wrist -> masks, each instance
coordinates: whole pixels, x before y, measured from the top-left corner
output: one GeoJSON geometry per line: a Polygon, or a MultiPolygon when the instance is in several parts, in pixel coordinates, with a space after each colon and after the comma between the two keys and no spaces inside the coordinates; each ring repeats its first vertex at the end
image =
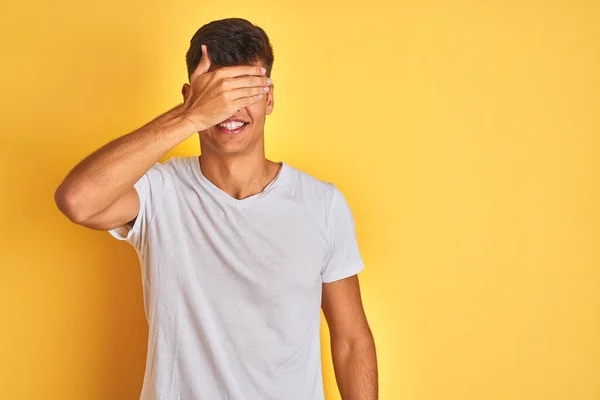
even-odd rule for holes
{"type": "Polygon", "coordinates": [[[173,109],[174,117],[184,126],[189,127],[194,133],[197,132],[202,131],[208,128],[205,123],[203,123],[199,117],[189,112],[189,110],[185,104],[185,103],[179,105],[173,109]]]}

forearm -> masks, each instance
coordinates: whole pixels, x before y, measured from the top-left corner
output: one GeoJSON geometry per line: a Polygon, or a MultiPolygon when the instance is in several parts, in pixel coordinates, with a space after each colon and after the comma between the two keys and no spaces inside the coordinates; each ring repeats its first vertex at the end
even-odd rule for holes
{"type": "Polygon", "coordinates": [[[342,400],[374,400],[378,399],[378,376],[375,343],[371,334],[363,339],[353,341],[348,343],[332,341],[332,353],[334,368],[336,379],[342,400]]]}
{"type": "Polygon", "coordinates": [[[194,133],[194,129],[184,116],[182,104],[164,113],[133,132],[120,137],[108,143],[85,158],[70,171],[56,191],[55,198],[58,206],[64,213],[72,215],[74,219],[82,220],[107,208],[128,191],[161,157],[178,144],[194,133]]]}

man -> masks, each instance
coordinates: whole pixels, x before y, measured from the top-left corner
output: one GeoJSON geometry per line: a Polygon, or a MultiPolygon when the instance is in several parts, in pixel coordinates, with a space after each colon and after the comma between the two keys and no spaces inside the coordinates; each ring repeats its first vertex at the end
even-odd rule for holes
{"type": "Polygon", "coordinates": [[[129,242],[137,251],[142,267],[144,306],[149,325],[148,355],[141,399],[315,400],[324,398],[321,368],[319,331],[321,307],[329,326],[336,379],[343,399],[377,399],[377,371],[374,341],[364,313],[357,275],[364,267],[357,245],[353,217],[343,194],[332,184],[323,182],[283,162],[273,162],[264,157],[264,124],[274,105],[274,86],[270,79],[273,57],[272,47],[264,30],[241,18],[214,21],[200,28],[192,39],[186,58],[190,83],[182,85],[183,102],[142,127],[103,146],[74,167],[56,191],[56,205],[73,222],[96,230],[108,230],[115,238],[129,242]],[[157,160],[196,131],[200,137],[201,156],[172,157],[162,164],[157,160]]]}

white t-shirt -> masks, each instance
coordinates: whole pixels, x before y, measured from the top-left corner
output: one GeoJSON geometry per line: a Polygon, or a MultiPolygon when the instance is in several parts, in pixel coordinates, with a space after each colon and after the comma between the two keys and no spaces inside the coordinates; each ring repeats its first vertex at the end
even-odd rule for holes
{"type": "Polygon", "coordinates": [[[277,176],[261,193],[239,200],[222,191],[202,174],[198,156],[172,157],[163,163],[157,163],[134,185],[140,199],[140,211],[132,229],[125,226],[108,231],[117,239],[127,241],[136,249],[141,263],[145,312],[149,324],[148,351],[141,400],[324,400],[320,352],[320,314],[322,283],[335,281],[359,273],[364,267],[356,240],[353,216],[343,195],[333,184],[321,181],[283,162],[277,176]]]}

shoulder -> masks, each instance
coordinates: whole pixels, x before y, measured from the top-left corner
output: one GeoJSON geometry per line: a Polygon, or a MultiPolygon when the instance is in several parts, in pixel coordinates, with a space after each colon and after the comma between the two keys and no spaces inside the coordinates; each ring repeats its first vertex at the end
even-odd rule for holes
{"type": "Polygon", "coordinates": [[[316,213],[320,216],[320,219],[325,220],[327,225],[333,220],[341,218],[349,218],[351,214],[350,206],[346,197],[342,190],[333,182],[326,180],[320,179],[311,174],[296,168],[292,167],[293,173],[296,177],[296,184],[303,194],[305,204],[316,213]]]}
{"type": "Polygon", "coordinates": [[[289,170],[288,184],[291,185],[295,202],[303,204],[306,211],[310,217],[314,221],[325,230],[330,226],[330,220],[340,200],[345,200],[340,191],[334,183],[325,179],[320,178],[306,171],[293,167],[288,164],[289,170]]]}
{"type": "Polygon", "coordinates": [[[165,160],[157,162],[152,166],[148,172],[157,175],[161,175],[165,179],[181,178],[185,176],[188,176],[193,173],[193,160],[195,156],[172,156],[165,160]]]}
{"type": "Polygon", "coordinates": [[[147,196],[150,192],[157,199],[163,193],[170,192],[175,187],[180,186],[182,182],[192,179],[193,175],[191,157],[187,156],[181,157],[170,157],[163,161],[156,161],[147,172],[136,182],[134,186],[140,196],[147,196]]]}
{"type": "Polygon", "coordinates": [[[330,204],[333,199],[335,192],[338,190],[334,183],[317,177],[311,173],[305,171],[288,164],[287,165],[289,172],[289,183],[301,191],[302,195],[308,200],[315,200],[322,204],[330,204]]]}
{"type": "Polygon", "coordinates": [[[156,166],[170,172],[175,172],[184,169],[188,168],[191,164],[192,158],[196,156],[172,156],[162,162],[158,162],[154,165],[156,166]]]}

